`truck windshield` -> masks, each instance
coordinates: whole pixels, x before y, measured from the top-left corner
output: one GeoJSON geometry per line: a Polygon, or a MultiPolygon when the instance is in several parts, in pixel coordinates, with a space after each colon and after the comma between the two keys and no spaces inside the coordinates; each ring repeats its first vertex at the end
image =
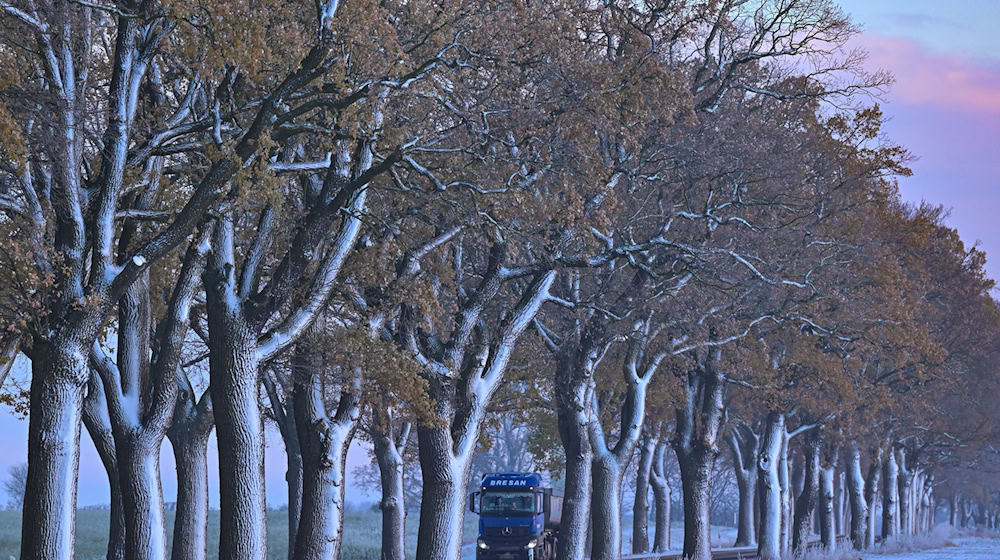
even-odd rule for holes
{"type": "Polygon", "coordinates": [[[534,494],[531,492],[487,492],[482,495],[480,508],[481,514],[505,514],[509,515],[530,514],[535,513],[534,502],[534,494]]]}

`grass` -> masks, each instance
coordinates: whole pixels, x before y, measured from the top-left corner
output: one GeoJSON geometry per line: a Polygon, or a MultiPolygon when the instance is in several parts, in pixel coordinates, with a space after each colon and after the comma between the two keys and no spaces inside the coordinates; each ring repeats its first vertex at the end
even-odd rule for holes
{"type": "MultiPolygon", "coordinates": [[[[381,516],[379,512],[349,512],[345,518],[344,541],[341,559],[346,560],[380,560],[381,516]]],[[[101,560],[106,557],[109,510],[79,510],[77,516],[76,560],[101,560]]],[[[0,511],[0,560],[19,557],[21,515],[19,511],[0,511]]],[[[287,513],[282,511],[268,511],[268,533],[269,559],[282,560],[287,559],[287,513]]],[[[219,534],[219,513],[213,510],[209,516],[208,539],[208,559],[217,558],[219,534]]],[[[411,558],[416,546],[417,514],[411,513],[407,520],[406,546],[411,558]]],[[[464,532],[465,542],[475,541],[477,516],[467,515],[464,532]]],[[[167,512],[168,538],[172,534],[173,512],[167,512]]]]}

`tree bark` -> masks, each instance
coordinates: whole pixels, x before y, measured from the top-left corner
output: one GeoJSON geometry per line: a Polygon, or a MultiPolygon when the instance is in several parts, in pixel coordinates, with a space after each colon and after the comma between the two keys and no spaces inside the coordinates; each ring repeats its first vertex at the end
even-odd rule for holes
{"type": "Polygon", "coordinates": [[[264,386],[271,405],[272,414],[278,427],[286,453],[286,480],[288,495],[287,503],[288,521],[288,559],[293,558],[302,507],[303,493],[303,461],[296,422],[294,399],[286,395],[285,384],[280,382],[275,371],[268,368],[263,374],[264,386]]]}
{"type": "Polygon", "coordinates": [[[958,527],[958,496],[957,492],[953,492],[949,498],[948,502],[949,506],[949,522],[950,526],[954,527],[958,527]]]}
{"type": "Polygon", "coordinates": [[[592,490],[592,467],[593,451],[588,433],[593,395],[593,370],[597,364],[598,353],[595,345],[589,344],[574,348],[565,348],[557,355],[555,374],[556,386],[565,388],[555,393],[555,400],[559,433],[566,460],[566,470],[563,505],[557,556],[561,558],[584,558],[590,555],[588,544],[592,490]]]}
{"type": "Polygon", "coordinates": [[[594,455],[593,478],[593,537],[591,556],[592,560],[615,560],[621,558],[622,531],[621,522],[622,513],[621,507],[623,471],[620,462],[609,453],[600,453],[594,455]]]}
{"type": "Polygon", "coordinates": [[[623,368],[623,376],[627,388],[624,401],[621,407],[618,434],[618,438],[613,447],[609,444],[596,402],[590,421],[589,433],[594,454],[593,479],[594,490],[592,560],[618,560],[621,556],[622,528],[621,523],[622,483],[625,469],[639,440],[645,420],[645,408],[646,390],[660,363],[667,356],[663,352],[651,357],[646,357],[646,345],[649,341],[649,322],[644,322],[642,327],[632,334],[623,368]]]}
{"type": "Polygon", "coordinates": [[[820,495],[819,514],[820,534],[823,547],[830,552],[836,547],[836,517],[834,479],[836,472],[836,462],[828,462],[822,466],[819,474],[820,482],[819,487],[820,495]]]}
{"type": "Polygon", "coordinates": [[[206,287],[208,314],[211,390],[219,453],[220,491],[220,560],[265,560],[267,555],[266,530],[266,509],[264,479],[264,428],[258,393],[257,333],[250,327],[231,295],[224,291],[229,285],[218,281],[216,274],[225,272],[206,269],[206,287]]]}
{"type": "Polygon", "coordinates": [[[411,428],[411,422],[403,422],[397,435],[394,430],[391,409],[387,406],[384,425],[379,427],[374,437],[374,450],[380,473],[382,498],[379,505],[382,515],[381,548],[381,560],[405,560],[405,525],[406,507],[403,486],[404,482],[403,478],[404,468],[403,455],[411,428]]]}
{"type": "Polygon", "coordinates": [[[778,468],[779,482],[781,489],[781,538],[780,536],[782,554],[786,554],[790,550],[791,544],[791,533],[793,510],[792,485],[790,469],[791,467],[789,457],[789,439],[787,428],[782,438],[780,456],[780,463],[778,468]]]}
{"type": "Polygon", "coordinates": [[[208,468],[207,453],[208,437],[172,437],[177,476],[177,498],[171,556],[173,560],[204,560],[207,556],[208,489],[208,468]]]}
{"type": "Polygon", "coordinates": [[[866,529],[865,522],[868,516],[869,504],[864,494],[865,483],[862,472],[860,451],[856,443],[852,443],[848,453],[847,478],[847,487],[850,506],[851,521],[850,526],[850,536],[853,546],[857,550],[862,550],[866,547],[865,536],[866,529]]]}
{"type": "Polygon", "coordinates": [[[872,461],[869,467],[865,482],[865,498],[868,508],[865,520],[866,526],[865,548],[870,549],[874,547],[878,530],[877,503],[881,469],[881,464],[883,457],[881,448],[872,453],[872,461]]]}
{"type": "Polygon", "coordinates": [[[898,468],[895,455],[890,448],[887,453],[883,464],[882,481],[883,485],[882,506],[882,534],[883,540],[888,540],[899,535],[898,468]]]}
{"type": "Polygon", "coordinates": [[[107,560],[124,560],[125,523],[114,442],[104,392],[96,372],[93,372],[88,383],[88,392],[85,400],[83,422],[92,440],[105,468],[108,477],[110,492],[110,516],[107,560]]]}
{"type": "Polygon", "coordinates": [[[325,401],[323,364],[310,344],[311,336],[301,340],[296,347],[294,364],[293,405],[303,468],[302,507],[293,557],[297,560],[323,560],[339,558],[342,545],[345,498],[346,456],[354,435],[360,415],[361,389],[361,373],[355,368],[342,366],[348,373],[339,381],[340,397],[334,414],[328,414],[325,401]]]}
{"type": "Polygon", "coordinates": [[[913,490],[914,474],[907,464],[906,450],[901,447],[896,450],[898,475],[897,480],[897,492],[899,508],[899,534],[903,536],[908,536],[912,534],[913,508],[914,503],[913,496],[913,490]]]}
{"type": "Polygon", "coordinates": [[[807,433],[804,449],[804,466],[803,489],[796,501],[795,508],[792,541],[792,550],[797,554],[804,553],[811,531],[812,515],[817,503],[819,483],[821,435],[819,428],[814,428],[807,433]]]}
{"type": "Polygon", "coordinates": [[[738,518],[737,525],[738,531],[735,546],[739,547],[756,546],[757,542],[755,519],[755,506],[757,502],[757,484],[758,474],[755,462],[758,458],[758,450],[760,443],[759,436],[748,426],[733,426],[730,432],[729,444],[732,455],[734,473],[737,481],[738,491],[738,518]]]}
{"type": "Polygon", "coordinates": [[[685,406],[675,411],[677,421],[675,438],[673,444],[680,468],[684,509],[684,538],[683,555],[690,560],[711,560],[710,510],[710,493],[712,481],[712,467],[719,453],[718,440],[723,418],[725,385],[724,377],[718,368],[722,352],[716,347],[710,351],[698,365],[684,377],[685,406]]]}
{"type": "Polygon", "coordinates": [[[653,489],[655,509],[655,526],[653,542],[653,552],[663,552],[669,550],[671,546],[670,524],[671,520],[672,493],[666,473],[666,465],[665,465],[668,443],[661,438],[656,447],[654,455],[651,478],[650,482],[653,489]]]}
{"type": "Polygon", "coordinates": [[[770,412],[766,420],[763,437],[757,461],[758,486],[760,491],[760,523],[758,557],[763,560],[778,560],[782,554],[781,528],[783,524],[784,511],[782,497],[782,487],[780,477],[781,456],[786,434],[784,414],[776,412],[770,412]]]}
{"type": "Polygon", "coordinates": [[[73,558],[75,537],[76,493],[79,464],[80,436],[85,389],[90,369],[88,363],[89,346],[77,340],[65,340],[58,343],[36,341],[32,354],[32,374],[29,403],[28,469],[21,534],[21,560],[44,560],[73,558]]]}
{"type": "Polygon", "coordinates": [[[633,554],[649,552],[649,514],[650,506],[649,497],[650,481],[652,474],[654,456],[659,438],[647,431],[643,435],[642,441],[639,446],[640,452],[635,489],[635,496],[633,504],[633,524],[631,550],[633,554]]]}
{"type": "Polygon", "coordinates": [[[138,560],[165,560],[167,552],[167,538],[165,517],[159,466],[159,439],[155,450],[151,448],[152,442],[137,439],[133,444],[117,445],[121,486],[123,487],[122,500],[126,523],[126,558],[138,560]]]}
{"type": "Polygon", "coordinates": [[[421,560],[458,560],[460,556],[465,513],[467,506],[466,488],[471,469],[471,453],[454,454],[450,429],[437,427],[420,427],[418,431],[418,446],[423,484],[419,524],[417,558],[421,560]]]}
{"type": "Polygon", "coordinates": [[[204,560],[207,556],[208,493],[208,475],[207,446],[214,424],[214,418],[211,408],[211,395],[208,391],[196,402],[192,386],[184,374],[178,374],[179,392],[172,423],[167,434],[173,448],[177,475],[177,498],[171,556],[173,560],[204,560]]]}
{"type": "Polygon", "coordinates": [[[835,535],[838,536],[844,534],[849,510],[847,503],[846,478],[846,472],[842,471],[835,472],[835,498],[834,505],[835,527],[835,535]]]}

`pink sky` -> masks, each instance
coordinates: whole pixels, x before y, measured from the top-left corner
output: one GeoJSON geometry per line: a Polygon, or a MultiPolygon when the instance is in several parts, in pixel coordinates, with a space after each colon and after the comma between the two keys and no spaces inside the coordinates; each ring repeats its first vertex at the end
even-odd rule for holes
{"type": "Polygon", "coordinates": [[[975,243],[988,254],[987,272],[993,278],[1000,278],[1000,220],[997,215],[1000,204],[1000,39],[995,30],[1000,21],[1000,3],[970,1],[954,3],[921,1],[901,2],[866,0],[843,0],[846,10],[861,16],[866,30],[856,41],[869,52],[868,68],[889,70],[896,76],[896,82],[880,102],[889,120],[885,129],[888,138],[907,148],[917,159],[910,164],[915,176],[899,180],[903,198],[913,202],[925,201],[951,209],[948,225],[956,228],[967,245],[975,243]]]}

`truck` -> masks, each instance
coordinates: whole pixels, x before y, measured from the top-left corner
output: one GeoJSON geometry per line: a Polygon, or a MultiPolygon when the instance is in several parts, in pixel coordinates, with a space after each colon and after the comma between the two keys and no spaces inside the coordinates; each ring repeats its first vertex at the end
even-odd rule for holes
{"type": "Polygon", "coordinates": [[[542,474],[537,473],[504,472],[483,474],[479,491],[471,493],[469,497],[469,511],[479,514],[479,533],[476,543],[476,560],[552,560],[556,558],[557,541],[562,508],[562,496],[543,486],[542,474]]]}

